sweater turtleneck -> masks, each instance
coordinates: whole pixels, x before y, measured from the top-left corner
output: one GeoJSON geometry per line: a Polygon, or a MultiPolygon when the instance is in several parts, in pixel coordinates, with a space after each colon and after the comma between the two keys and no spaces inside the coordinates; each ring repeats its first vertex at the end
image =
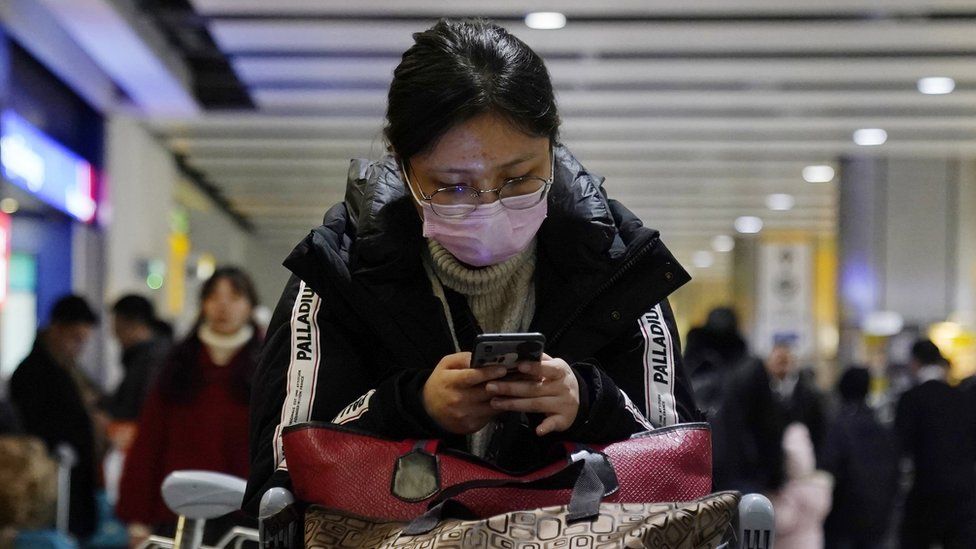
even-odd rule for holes
{"type": "Polygon", "coordinates": [[[246,324],[234,334],[227,335],[216,332],[205,322],[198,330],[197,335],[207,350],[213,363],[218,366],[226,366],[240,350],[250,341],[254,334],[254,327],[250,324],[246,324]]]}
{"type": "Polygon", "coordinates": [[[436,280],[432,280],[436,286],[438,282],[462,295],[466,298],[472,313],[484,332],[491,333],[520,332],[528,328],[535,311],[534,275],[536,260],[536,248],[534,239],[528,247],[517,255],[501,263],[480,268],[473,268],[462,263],[434,239],[429,239],[428,244],[431,271],[436,280]]]}

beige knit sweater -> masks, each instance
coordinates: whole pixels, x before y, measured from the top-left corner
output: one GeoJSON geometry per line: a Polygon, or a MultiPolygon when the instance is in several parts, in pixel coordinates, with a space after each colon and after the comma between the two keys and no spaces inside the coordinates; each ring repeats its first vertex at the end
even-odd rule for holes
{"type": "Polygon", "coordinates": [[[523,332],[530,323],[535,310],[534,274],[536,261],[536,249],[534,239],[523,252],[502,263],[481,268],[471,268],[461,263],[439,243],[431,238],[428,243],[430,262],[428,272],[437,293],[437,286],[441,284],[465,296],[475,318],[485,333],[523,332]]]}

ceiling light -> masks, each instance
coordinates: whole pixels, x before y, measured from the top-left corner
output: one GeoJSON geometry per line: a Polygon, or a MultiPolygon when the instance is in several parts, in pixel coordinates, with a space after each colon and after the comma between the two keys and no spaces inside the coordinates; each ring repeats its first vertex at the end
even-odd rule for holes
{"type": "Polygon", "coordinates": [[[735,220],[734,224],[737,231],[744,234],[755,234],[760,232],[763,227],[763,221],[759,217],[751,216],[741,216],[735,220]]]}
{"type": "Polygon", "coordinates": [[[216,260],[212,254],[205,253],[197,260],[196,271],[196,276],[198,280],[203,281],[207,280],[216,272],[216,260]]]}
{"type": "Polygon", "coordinates": [[[828,165],[811,165],[804,168],[802,172],[803,179],[807,182],[812,183],[824,183],[832,181],[835,175],[834,169],[828,165]]]}
{"type": "Polygon", "coordinates": [[[543,30],[552,30],[564,28],[567,20],[564,14],[556,12],[534,12],[526,15],[525,20],[525,25],[532,29],[543,30]]]}
{"type": "Polygon", "coordinates": [[[776,193],[768,195],[766,199],[766,204],[769,209],[775,211],[789,211],[795,206],[795,199],[793,195],[776,193]]]}
{"type": "Polygon", "coordinates": [[[862,330],[865,334],[877,336],[891,336],[896,335],[902,331],[904,324],[904,319],[899,313],[892,311],[875,311],[867,314],[862,322],[862,330]]]}
{"type": "Polygon", "coordinates": [[[11,214],[16,213],[19,209],[19,204],[17,200],[13,198],[8,197],[0,200],[0,211],[7,214],[11,214]]]}
{"type": "Polygon", "coordinates": [[[708,251],[698,251],[693,254],[692,261],[696,268],[708,268],[712,266],[714,262],[714,258],[712,253],[708,251]]]}
{"type": "Polygon", "coordinates": [[[949,94],[955,89],[955,82],[952,78],[944,77],[926,77],[918,80],[917,85],[918,91],[924,94],[935,95],[949,94]]]}
{"type": "Polygon", "coordinates": [[[722,253],[731,252],[735,246],[735,241],[731,236],[722,234],[724,235],[718,235],[713,238],[711,244],[714,251],[722,253]]]}
{"type": "Polygon", "coordinates": [[[876,128],[868,128],[856,130],[853,135],[853,140],[857,145],[866,146],[875,146],[884,144],[887,139],[887,133],[885,130],[876,128]]]}

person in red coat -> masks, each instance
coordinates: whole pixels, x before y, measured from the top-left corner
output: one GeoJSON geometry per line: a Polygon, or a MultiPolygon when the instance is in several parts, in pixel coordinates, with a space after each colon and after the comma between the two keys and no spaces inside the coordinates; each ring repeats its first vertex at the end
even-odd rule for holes
{"type": "Polygon", "coordinates": [[[238,268],[226,267],[218,270],[203,286],[201,293],[201,315],[193,331],[173,349],[148,397],[139,419],[137,435],[126,457],[120,485],[117,516],[129,525],[130,541],[136,544],[154,532],[166,535],[172,532],[177,518],[166,506],[160,494],[160,487],[165,477],[173,471],[188,469],[216,471],[244,478],[248,477],[248,409],[251,378],[261,344],[261,335],[251,317],[258,298],[250,278],[238,268]]]}

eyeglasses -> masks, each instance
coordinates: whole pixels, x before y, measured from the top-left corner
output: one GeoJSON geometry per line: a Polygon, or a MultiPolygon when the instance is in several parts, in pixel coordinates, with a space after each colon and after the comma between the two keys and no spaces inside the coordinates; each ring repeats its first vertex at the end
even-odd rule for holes
{"type": "MultiPolygon", "coordinates": [[[[428,196],[418,186],[417,191],[423,201],[429,203],[435,214],[442,217],[457,218],[464,217],[475,211],[482,203],[481,194],[496,193],[498,200],[505,209],[520,210],[529,209],[545,199],[554,177],[554,154],[550,149],[551,165],[550,177],[546,179],[538,176],[525,176],[507,179],[499,187],[492,189],[480,190],[468,185],[459,185],[440,187],[428,196]]],[[[406,169],[401,164],[401,169],[407,184],[413,193],[413,187],[406,173],[406,169]]]]}

